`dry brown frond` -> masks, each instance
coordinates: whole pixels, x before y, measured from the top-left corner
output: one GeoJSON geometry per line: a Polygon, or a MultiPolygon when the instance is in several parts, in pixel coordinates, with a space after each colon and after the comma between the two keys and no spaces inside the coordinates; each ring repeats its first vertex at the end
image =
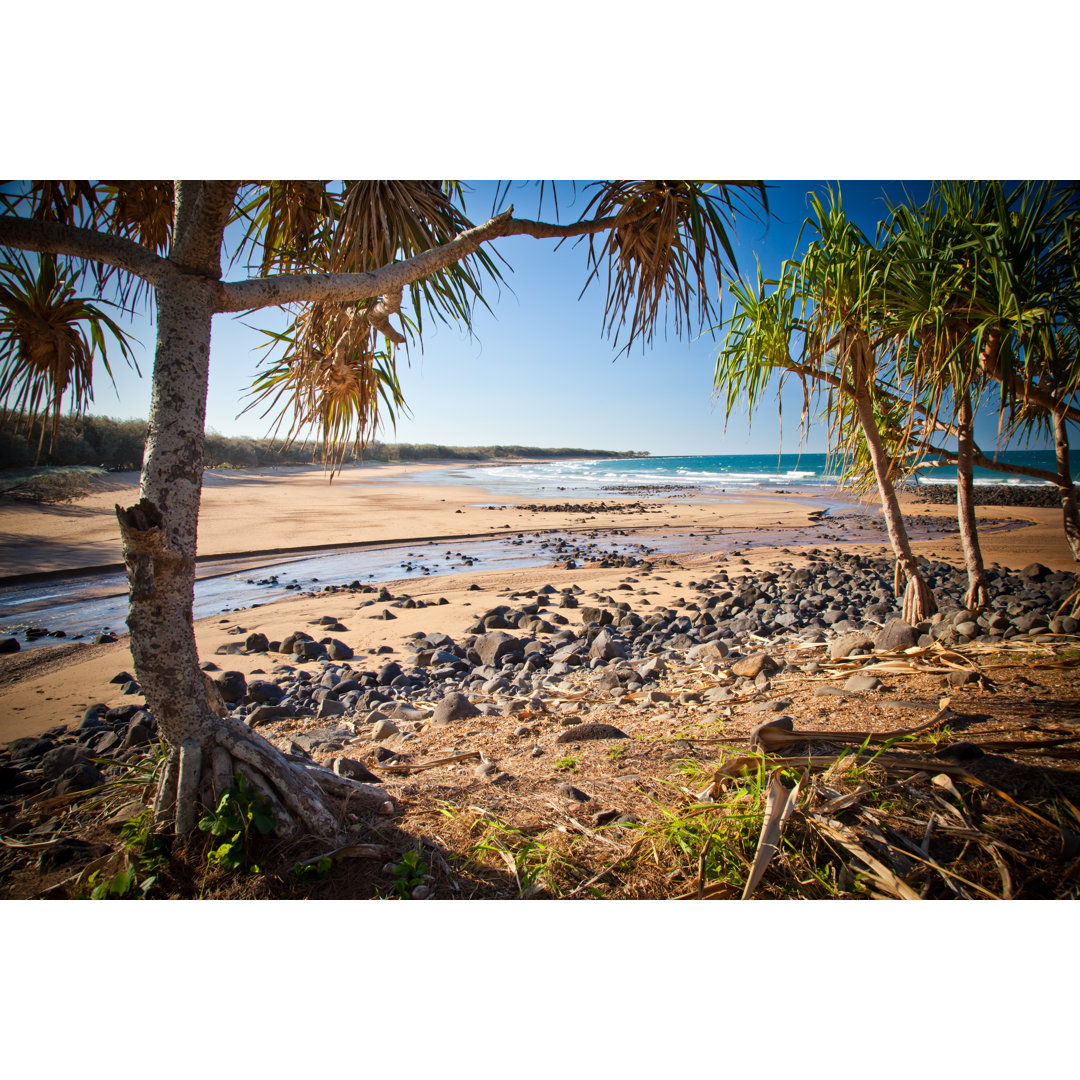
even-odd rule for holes
{"type": "Polygon", "coordinates": [[[627,347],[638,337],[650,341],[662,311],[666,314],[669,301],[674,309],[676,334],[691,323],[693,307],[700,324],[714,313],[709,293],[710,277],[718,290],[724,263],[735,264],[726,230],[733,227],[731,198],[723,184],[710,191],[711,185],[687,181],[605,181],[587,209],[586,216],[615,217],[618,224],[607,234],[599,256],[590,237],[590,262],[595,266],[590,280],[598,274],[600,260],[607,261],[607,300],[604,329],[616,339],[629,314],[630,324],[627,347]]]}
{"type": "Polygon", "coordinates": [[[175,198],[173,181],[161,180],[104,181],[105,189],[112,197],[109,213],[109,228],[111,232],[129,238],[154,251],[163,252],[168,248],[173,228],[175,198]]]}
{"type": "Polygon", "coordinates": [[[330,269],[337,272],[364,272],[413,255],[447,241],[470,224],[454,205],[439,180],[363,180],[348,182],[331,249],[330,269]]]}
{"type": "Polygon", "coordinates": [[[260,268],[265,275],[275,268],[286,272],[314,266],[325,256],[326,233],[336,214],[335,202],[323,181],[285,180],[268,183],[243,210],[251,217],[246,240],[259,242],[262,249],[260,268]]]}
{"type": "Polygon", "coordinates": [[[266,401],[266,413],[277,412],[273,430],[288,444],[313,428],[318,432],[323,462],[336,472],[349,448],[358,451],[373,437],[379,422],[380,396],[391,406],[402,403],[392,354],[378,350],[378,336],[359,310],[352,305],[313,303],[299,315],[293,329],[292,342],[282,359],[261,376],[253,389],[253,406],[266,401]]]}

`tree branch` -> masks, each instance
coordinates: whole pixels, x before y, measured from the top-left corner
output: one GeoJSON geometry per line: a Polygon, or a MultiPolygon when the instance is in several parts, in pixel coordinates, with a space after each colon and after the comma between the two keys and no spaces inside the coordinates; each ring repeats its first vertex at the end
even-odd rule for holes
{"type": "Polygon", "coordinates": [[[0,215],[0,246],[41,253],[52,253],[86,259],[125,270],[156,286],[170,272],[167,260],[139,244],[121,237],[55,222],[38,221],[7,215],[0,215]]]}
{"type": "Polygon", "coordinates": [[[451,241],[406,260],[389,264],[375,271],[355,274],[336,274],[282,275],[221,284],[217,310],[221,312],[243,311],[298,302],[353,302],[374,297],[391,297],[406,286],[424,277],[443,269],[476,251],[482,243],[499,235],[511,217],[512,209],[480,226],[461,233],[451,241]]]}
{"type": "MultiPolygon", "coordinates": [[[[1061,479],[1058,474],[1034,467],[1019,465],[997,461],[988,458],[976,445],[973,449],[972,459],[974,464],[992,471],[1025,476],[1046,481],[1060,485],[1061,479]]],[[[926,440],[917,444],[918,448],[938,455],[951,463],[956,463],[958,456],[956,452],[935,446],[926,440]]]]}
{"type": "Polygon", "coordinates": [[[217,312],[243,311],[296,302],[350,302],[377,297],[381,301],[372,312],[381,320],[398,309],[400,292],[405,286],[445,268],[475,252],[486,241],[514,235],[528,235],[537,238],[557,238],[593,234],[636,219],[637,214],[588,220],[565,225],[513,218],[512,206],[504,213],[460,234],[451,241],[406,260],[389,264],[371,272],[354,274],[281,275],[222,284],[217,312]]]}

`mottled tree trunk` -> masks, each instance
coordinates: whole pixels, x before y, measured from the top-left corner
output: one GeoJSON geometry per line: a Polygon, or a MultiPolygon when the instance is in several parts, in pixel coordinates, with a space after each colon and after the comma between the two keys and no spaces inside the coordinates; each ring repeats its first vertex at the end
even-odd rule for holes
{"type": "Polygon", "coordinates": [[[194,634],[193,609],[197,526],[202,484],[204,431],[212,319],[217,301],[221,235],[232,196],[227,185],[193,184],[178,197],[171,272],[157,283],[157,335],[150,416],[139,504],[117,509],[130,584],[129,628],[137,678],[170,752],[155,803],[155,818],[183,835],[194,828],[200,807],[210,807],[240,772],[269,804],[281,836],[294,834],[300,829],[327,836],[341,835],[342,799],[357,806],[384,807],[384,793],[335,775],[325,769],[294,763],[239,721],[217,715],[209,703],[194,634]]]}
{"type": "Polygon", "coordinates": [[[140,685],[167,741],[174,747],[200,735],[211,714],[202,683],[192,623],[197,524],[201,493],[203,437],[208,376],[212,303],[206,287],[195,280],[157,290],[157,335],[149,425],[139,504],[123,512],[121,519],[131,589],[129,618],[132,650],[140,685]]]}
{"type": "Polygon", "coordinates": [[[885,450],[878,430],[869,393],[863,386],[856,392],[855,401],[859,419],[870,452],[887,529],[897,562],[894,587],[898,596],[903,595],[903,618],[912,625],[936,613],[937,607],[933,594],[919,572],[906,530],[891,475],[891,463],[885,450]]]}
{"type": "Polygon", "coordinates": [[[1078,510],[1076,491],[1073,481],[1069,451],[1069,443],[1065,416],[1060,410],[1052,414],[1059,489],[1064,519],[1064,528],[1074,559],[1080,561],[1080,514],[1078,510]]]}
{"type": "Polygon", "coordinates": [[[959,529],[964,552],[968,576],[969,588],[965,598],[965,606],[972,612],[981,611],[989,602],[986,575],[978,538],[974,499],[973,468],[974,437],[973,428],[973,411],[969,392],[965,390],[957,396],[957,500],[959,529]]]}

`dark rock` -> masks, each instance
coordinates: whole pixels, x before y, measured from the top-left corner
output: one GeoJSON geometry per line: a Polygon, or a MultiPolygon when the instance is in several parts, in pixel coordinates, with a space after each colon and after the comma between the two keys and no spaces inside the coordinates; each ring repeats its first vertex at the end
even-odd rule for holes
{"type": "Polygon", "coordinates": [[[902,619],[891,619],[877,632],[874,648],[876,652],[885,652],[900,651],[915,646],[919,635],[914,627],[902,619]]]}
{"type": "Polygon", "coordinates": [[[90,755],[84,748],[74,745],[63,745],[50,750],[42,756],[41,764],[45,780],[50,781],[58,779],[70,768],[78,764],[90,763],[90,755]]]}
{"type": "Polygon", "coordinates": [[[586,794],[579,789],[567,783],[563,782],[557,784],[555,791],[566,799],[572,801],[582,803],[590,801],[591,797],[586,794]]]}
{"type": "Polygon", "coordinates": [[[340,701],[328,695],[321,702],[317,714],[318,718],[324,718],[344,715],[347,711],[346,706],[340,701]]]}
{"type": "Polygon", "coordinates": [[[294,646],[293,653],[294,657],[299,661],[311,661],[319,659],[327,659],[328,655],[326,647],[323,643],[307,640],[309,641],[297,641],[294,646]]]}
{"type": "Polygon", "coordinates": [[[285,695],[285,690],[277,683],[270,680],[254,679],[246,685],[246,702],[267,705],[277,705],[285,695]]]}
{"type": "Polygon", "coordinates": [[[12,637],[0,638],[0,654],[8,654],[20,651],[21,646],[18,640],[12,637]]]}
{"type": "Polygon", "coordinates": [[[296,631],[284,638],[281,643],[280,651],[284,653],[294,653],[297,643],[304,641],[311,641],[314,639],[310,635],[302,631],[296,631]]]}
{"type": "Polygon", "coordinates": [[[567,729],[556,739],[556,743],[566,743],[591,740],[618,739],[626,739],[631,737],[618,728],[608,724],[592,722],[578,725],[567,729]]]}
{"type": "Polygon", "coordinates": [[[227,703],[234,704],[242,702],[247,694],[247,686],[246,679],[242,672],[236,671],[222,671],[212,677],[223,698],[227,703]]]}
{"type": "MultiPolygon", "coordinates": [[[[335,757],[331,763],[334,773],[345,778],[365,783],[382,783],[382,779],[370,771],[363,763],[347,757],[335,757]]],[[[379,748],[380,752],[386,748],[379,748]]]]}
{"type": "Polygon", "coordinates": [[[268,652],[270,647],[270,642],[266,635],[259,633],[252,633],[245,639],[244,646],[247,651],[261,653],[268,652]]]}
{"type": "Polygon", "coordinates": [[[397,678],[403,674],[403,670],[399,664],[395,662],[389,662],[380,669],[377,676],[377,682],[381,685],[388,686],[397,678]]]}
{"type": "Polygon", "coordinates": [[[752,731],[750,737],[750,743],[752,747],[761,746],[767,749],[771,749],[769,735],[769,731],[793,732],[794,724],[792,717],[784,716],[758,725],[752,731]]]}
{"type": "Polygon", "coordinates": [[[54,790],[56,795],[60,795],[88,790],[104,783],[105,777],[95,765],[88,761],[74,764],[64,771],[57,783],[54,790]]]}
{"type": "Polygon", "coordinates": [[[435,726],[442,726],[451,722],[480,715],[480,711],[469,699],[464,693],[453,692],[447,695],[438,703],[431,717],[431,723],[435,726]]]}
{"type": "Polygon", "coordinates": [[[353,659],[354,655],[354,650],[344,642],[332,637],[327,645],[327,652],[331,660],[340,661],[353,659]]]}
{"type": "Polygon", "coordinates": [[[497,668],[503,660],[509,657],[523,657],[526,639],[513,636],[500,630],[480,634],[473,643],[473,648],[480,660],[481,664],[497,668]]]}
{"type": "Polygon", "coordinates": [[[141,746],[151,745],[153,738],[153,733],[150,723],[143,721],[130,723],[121,748],[125,750],[141,746]]]}
{"type": "Polygon", "coordinates": [[[778,670],[780,666],[771,656],[764,652],[758,652],[737,661],[732,665],[730,670],[734,675],[751,679],[755,679],[760,674],[768,675],[778,670]]]}
{"type": "Polygon", "coordinates": [[[590,657],[597,658],[606,661],[614,659],[627,659],[627,648],[607,629],[603,629],[596,635],[591,644],[589,650],[590,657]]]}
{"type": "Polygon", "coordinates": [[[108,711],[108,707],[102,703],[98,703],[89,706],[85,711],[80,725],[80,729],[90,729],[104,726],[104,717],[108,711]]]}
{"type": "Polygon", "coordinates": [[[246,721],[249,726],[254,727],[262,723],[295,715],[293,709],[287,706],[267,706],[258,707],[246,716],[246,721]]]}

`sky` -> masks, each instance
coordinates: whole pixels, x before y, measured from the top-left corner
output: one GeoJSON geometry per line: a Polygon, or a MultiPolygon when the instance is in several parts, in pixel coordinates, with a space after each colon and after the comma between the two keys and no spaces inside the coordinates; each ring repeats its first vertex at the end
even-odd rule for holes
{"type": "MultiPolygon", "coordinates": [[[[471,336],[463,327],[428,319],[422,341],[398,351],[399,371],[408,411],[379,431],[381,441],[469,446],[516,445],[648,452],[657,455],[825,451],[826,426],[817,421],[800,442],[801,389],[793,381],[785,390],[780,409],[766,402],[752,418],[743,409],[727,421],[713,396],[713,371],[722,335],[659,330],[652,343],[626,351],[604,334],[604,280],[596,278],[581,295],[588,276],[588,244],[512,237],[492,245],[511,268],[503,267],[504,283],[484,289],[492,311],[477,308],[471,336]]],[[[217,315],[213,327],[207,428],[223,434],[263,437],[272,423],[257,411],[242,412],[266,339],[257,329],[284,326],[282,314],[269,309],[240,316],[217,315]]],[[[825,193],[826,181],[769,182],[770,219],[736,218],[733,240],[739,270],[753,275],[758,262],[769,277],[794,253],[807,208],[807,192],[825,193]]],[[[135,357],[142,375],[114,361],[115,388],[98,376],[92,413],[128,418],[148,415],[154,329],[148,317],[134,319],[135,357]]],[[[930,185],[921,181],[840,181],[846,210],[870,235],[886,209],[882,198],[923,200],[930,185]]],[[[554,218],[550,192],[540,207],[538,186],[519,181],[508,194],[518,216],[554,218]]],[[[559,221],[574,220],[592,197],[587,181],[559,183],[559,221]]],[[[496,187],[492,181],[467,181],[466,208],[472,221],[481,222],[492,213],[496,187]]],[[[996,441],[996,413],[981,415],[977,435],[985,448],[996,441]]],[[[246,275],[239,264],[225,275],[229,280],[246,275]]]]}

